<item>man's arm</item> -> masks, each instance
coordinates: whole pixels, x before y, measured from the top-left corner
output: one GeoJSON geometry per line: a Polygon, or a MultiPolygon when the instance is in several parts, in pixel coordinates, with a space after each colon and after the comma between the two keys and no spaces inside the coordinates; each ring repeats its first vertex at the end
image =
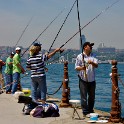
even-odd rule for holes
{"type": "Polygon", "coordinates": [[[48,59],[52,57],[56,52],[61,51],[65,51],[63,49],[59,48],[58,48],[53,51],[54,52],[49,53],[47,57],[48,57],[48,59]]]}
{"type": "Polygon", "coordinates": [[[17,65],[21,70],[24,75],[25,70],[24,69],[19,62],[17,65]]]}
{"type": "Polygon", "coordinates": [[[76,69],[77,71],[86,70],[86,67],[84,66],[80,66],[76,67],[76,69]]]}

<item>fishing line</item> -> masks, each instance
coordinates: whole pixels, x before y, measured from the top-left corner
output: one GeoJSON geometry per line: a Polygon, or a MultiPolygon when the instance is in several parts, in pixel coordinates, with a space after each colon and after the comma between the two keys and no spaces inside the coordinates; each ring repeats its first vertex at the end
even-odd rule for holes
{"type": "Polygon", "coordinates": [[[49,49],[48,54],[50,52],[53,45],[59,34],[66,21],[72,10],[77,0],[75,0],[75,1],[72,6],[64,21],[59,30],[52,43],[49,49]]]}
{"type": "MultiPolygon", "coordinates": [[[[86,27],[92,22],[96,19],[102,14],[112,7],[113,5],[120,1],[121,0],[118,0],[116,1],[102,11],[90,21],[80,29],[82,30],[86,27]]],[[[60,48],[61,48],[66,45],[69,41],[75,37],[80,31],[77,31],[74,35],[65,42],[60,48]]]]}
{"type": "MultiPolygon", "coordinates": [[[[10,85],[15,83],[17,81],[15,80],[12,82],[11,82],[3,87],[2,89],[4,89],[8,86],[10,86],[10,85]]],[[[24,76],[20,77],[20,79],[21,79],[27,76],[28,75],[30,74],[26,73],[25,72],[24,76]]],[[[3,79],[4,79],[4,78],[3,77],[3,79]]],[[[1,80],[0,79],[0,81],[1,81],[1,80]]]]}
{"type": "Polygon", "coordinates": [[[25,28],[22,33],[17,42],[15,46],[16,47],[23,35],[26,30],[31,22],[33,18],[33,16],[32,16],[25,28]]]}
{"type": "Polygon", "coordinates": [[[21,56],[23,56],[28,49],[30,48],[32,44],[36,42],[41,35],[45,32],[54,21],[62,14],[65,9],[65,8],[54,18],[48,25],[38,36],[31,44],[30,46],[29,44],[29,47],[25,50],[21,56]]]}
{"type": "MultiPolygon", "coordinates": [[[[55,61],[59,59],[59,57],[54,58],[52,61],[50,61],[48,60],[47,66],[48,65],[55,62],[55,61]]],[[[66,54],[71,52],[71,50],[69,50],[69,51],[61,55],[64,55],[62,56],[66,55],[66,54]]]]}

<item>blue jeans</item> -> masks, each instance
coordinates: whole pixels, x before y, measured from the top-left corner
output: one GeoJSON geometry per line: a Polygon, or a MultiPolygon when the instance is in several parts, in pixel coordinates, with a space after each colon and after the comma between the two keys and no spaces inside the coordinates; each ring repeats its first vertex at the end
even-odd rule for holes
{"type": "Polygon", "coordinates": [[[13,79],[12,90],[12,94],[14,94],[17,90],[18,85],[20,78],[20,73],[17,72],[13,74],[13,79]]]}
{"type": "Polygon", "coordinates": [[[95,81],[91,82],[86,82],[79,78],[79,86],[81,98],[81,105],[83,113],[84,114],[86,114],[94,112],[93,110],[95,101],[95,94],[96,82],[95,81]]]}
{"type": "Polygon", "coordinates": [[[31,77],[32,81],[31,89],[32,91],[31,96],[32,94],[32,98],[35,102],[38,98],[39,99],[46,101],[46,94],[47,90],[46,81],[46,75],[42,76],[36,77],[31,77]]]}
{"type": "Polygon", "coordinates": [[[6,88],[6,92],[11,92],[13,80],[13,75],[11,74],[7,74],[6,72],[5,77],[6,88]]]}

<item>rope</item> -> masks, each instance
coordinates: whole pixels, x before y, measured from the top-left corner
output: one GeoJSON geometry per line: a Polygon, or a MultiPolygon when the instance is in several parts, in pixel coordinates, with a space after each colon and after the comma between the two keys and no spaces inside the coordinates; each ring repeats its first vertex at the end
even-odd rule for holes
{"type": "Polygon", "coordinates": [[[62,82],[60,86],[55,92],[51,93],[47,93],[47,95],[53,95],[57,93],[60,89],[61,88],[63,83],[62,82]]]}
{"type": "Polygon", "coordinates": [[[119,97],[120,91],[118,87],[116,87],[112,81],[112,77],[111,80],[112,84],[115,89],[114,93],[116,94],[117,98],[118,99],[114,101],[115,104],[117,108],[118,109],[116,110],[121,112],[121,103],[119,101],[119,97]]]}
{"type": "Polygon", "coordinates": [[[112,79],[111,77],[111,82],[113,86],[115,89],[114,93],[118,93],[119,95],[120,91],[119,88],[115,86],[113,82],[112,83],[112,79]]]}
{"type": "Polygon", "coordinates": [[[124,88],[124,83],[123,82],[120,78],[119,76],[118,79],[124,88]]]}

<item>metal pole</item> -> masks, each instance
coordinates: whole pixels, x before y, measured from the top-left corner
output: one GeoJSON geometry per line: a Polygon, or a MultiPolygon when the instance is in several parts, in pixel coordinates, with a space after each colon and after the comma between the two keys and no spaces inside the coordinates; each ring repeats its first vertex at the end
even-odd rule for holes
{"type": "Polygon", "coordinates": [[[66,60],[64,63],[64,73],[63,86],[62,99],[61,100],[60,107],[70,107],[71,105],[69,103],[70,87],[69,89],[68,85],[69,81],[68,72],[68,63],[66,60]]]}
{"type": "Polygon", "coordinates": [[[118,71],[117,66],[117,62],[118,61],[114,60],[112,62],[112,78],[111,76],[112,80],[112,101],[111,110],[110,114],[111,114],[109,121],[112,122],[118,123],[121,122],[121,105],[119,101],[119,95],[118,80],[118,74],[117,69],[118,71]]]}

